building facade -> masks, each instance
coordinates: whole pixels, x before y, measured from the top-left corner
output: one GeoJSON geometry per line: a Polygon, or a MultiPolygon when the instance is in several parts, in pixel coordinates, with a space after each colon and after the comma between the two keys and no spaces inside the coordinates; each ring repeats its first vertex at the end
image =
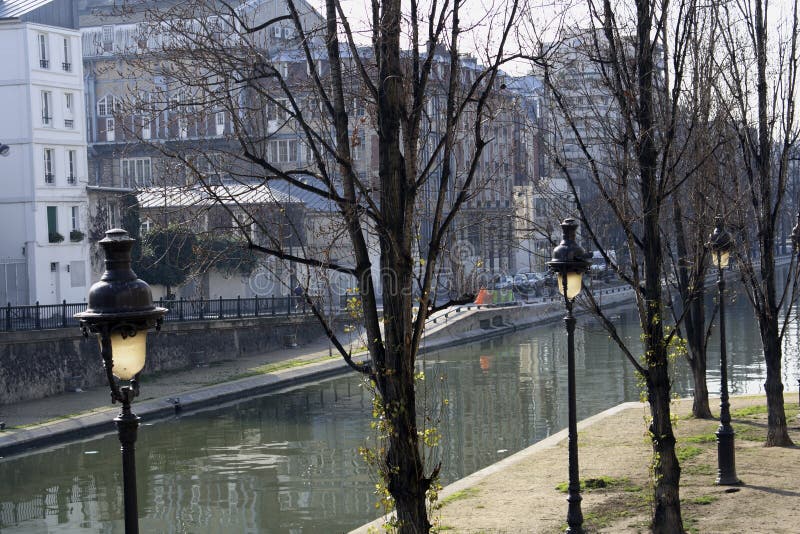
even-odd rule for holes
{"type": "MultiPolygon", "coordinates": [[[[314,96],[312,70],[320,76],[323,85],[330,72],[324,43],[314,34],[325,20],[311,9],[301,8],[303,25],[312,45],[310,61],[303,52],[291,20],[283,20],[246,37],[232,32],[230,22],[216,14],[198,14],[188,31],[204,41],[223,40],[229,51],[239,50],[249,61],[232,61],[239,79],[251,77],[255,81],[230,89],[219,73],[206,72],[199,83],[196,71],[184,71],[185,54],[170,55],[170,20],[145,23],[146,16],[100,17],[93,13],[82,18],[82,28],[90,152],[89,191],[92,207],[92,238],[100,237],[105,227],[119,225],[122,217],[120,197],[135,191],[147,191],[148,199],[160,188],[182,187],[189,189],[205,184],[278,184],[264,167],[301,176],[308,168],[308,180],[314,180],[316,159],[306,141],[308,134],[293,116],[295,104],[321,142],[336,145],[319,99],[314,96]],[[239,141],[247,137],[247,155],[239,141]],[[294,102],[287,98],[286,87],[290,87],[294,102]]],[[[502,76],[485,137],[490,140],[481,157],[470,193],[448,236],[444,261],[455,260],[470,271],[507,272],[516,269],[515,188],[536,181],[541,172],[537,106],[531,92],[537,85],[502,76]]],[[[344,69],[353,69],[344,95],[350,126],[352,170],[361,184],[378,198],[378,141],[374,104],[353,63],[350,48],[341,46],[344,69]]],[[[438,153],[437,140],[443,136],[450,61],[447,49],[435,51],[421,135],[420,160],[424,161],[438,153]]],[[[437,173],[443,162],[435,161],[419,193],[419,252],[426,253],[437,194],[437,173]]],[[[469,156],[476,143],[467,112],[464,127],[458,130],[454,158],[451,165],[453,191],[473,167],[469,156]]],[[[241,13],[253,26],[289,14],[285,4],[279,0],[242,2],[241,13]]],[[[303,232],[303,246],[350,264],[347,251],[341,250],[341,237],[327,244],[321,242],[321,232],[303,232]]],[[[334,236],[342,233],[329,209],[322,209],[309,199],[303,199],[309,213],[334,236]]],[[[474,58],[464,55],[459,66],[459,77],[464,89],[476,81],[483,69],[474,58]]],[[[142,218],[143,227],[149,228],[157,211],[152,203],[142,218]]],[[[334,181],[338,179],[333,161],[326,161],[334,181]]],[[[370,59],[370,48],[358,49],[362,59],[370,59]]],[[[203,293],[216,294],[214,287],[203,293]]],[[[262,235],[263,240],[280,238],[262,235]]],[[[284,188],[285,194],[298,195],[284,188]]]]}
{"type": "Polygon", "coordinates": [[[5,1],[0,8],[0,96],[5,104],[5,115],[0,124],[0,140],[9,146],[9,156],[0,159],[0,173],[3,183],[0,193],[0,227],[0,301],[20,305],[36,303],[49,304],[83,301],[86,297],[89,281],[89,246],[86,238],[88,207],[86,191],[87,175],[87,152],[80,38],[72,1],[32,3],[20,7],[5,1]]]}

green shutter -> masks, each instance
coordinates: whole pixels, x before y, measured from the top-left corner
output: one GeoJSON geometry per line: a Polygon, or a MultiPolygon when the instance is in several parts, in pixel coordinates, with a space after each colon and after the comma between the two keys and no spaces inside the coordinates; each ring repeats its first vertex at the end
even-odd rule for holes
{"type": "Polygon", "coordinates": [[[57,217],[57,206],[47,206],[47,211],[48,233],[51,234],[58,232],[57,217]]]}

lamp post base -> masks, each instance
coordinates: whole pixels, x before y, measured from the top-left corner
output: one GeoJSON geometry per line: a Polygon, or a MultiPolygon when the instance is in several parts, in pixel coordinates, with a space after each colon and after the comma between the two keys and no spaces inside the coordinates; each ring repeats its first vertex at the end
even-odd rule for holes
{"type": "Polygon", "coordinates": [[[737,477],[735,466],[735,454],[734,441],[735,435],[734,431],[730,425],[721,425],[716,433],[718,449],[718,476],[715,483],[718,485],[740,485],[744,483],[737,477]]]}

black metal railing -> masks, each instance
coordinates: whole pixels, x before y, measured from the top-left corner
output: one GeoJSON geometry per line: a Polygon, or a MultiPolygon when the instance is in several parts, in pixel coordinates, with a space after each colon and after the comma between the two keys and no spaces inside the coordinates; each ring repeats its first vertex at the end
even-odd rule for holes
{"type": "Polygon", "coordinates": [[[41,68],[49,68],[49,60],[47,59],[40,59],[39,62],[41,68]]]}
{"type": "Polygon", "coordinates": [[[71,72],[72,68],[71,62],[62,62],[62,67],[63,71],[67,72],[71,72]]]}
{"type": "Polygon", "coordinates": [[[74,119],[66,119],[64,120],[65,128],[70,129],[74,129],[74,119]]]}
{"type": "MultiPolygon", "coordinates": [[[[169,309],[163,320],[170,322],[205,320],[218,320],[267,316],[311,315],[311,310],[300,297],[290,296],[266,296],[268,297],[201,299],[189,300],[185,299],[169,300],[159,299],[158,305],[169,309]]],[[[72,315],[86,310],[86,303],[68,303],[62,300],[62,304],[39,305],[13,306],[9,303],[0,309],[0,331],[18,331],[59,328],[78,328],[78,322],[72,315]]]]}

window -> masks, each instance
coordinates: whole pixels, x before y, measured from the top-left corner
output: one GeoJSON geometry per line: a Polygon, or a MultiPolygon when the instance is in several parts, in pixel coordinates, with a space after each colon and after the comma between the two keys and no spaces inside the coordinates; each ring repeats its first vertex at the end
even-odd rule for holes
{"type": "Polygon", "coordinates": [[[216,135],[223,135],[225,132],[225,111],[220,111],[216,113],[216,135]]]}
{"type": "Polygon", "coordinates": [[[151,130],[152,120],[148,117],[142,117],[142,127],[141,136],[143,140],[147,140],[151,139],[152,132],[151,130]]]}
{"type": "Polygon", "coordinates": [[[63,240],[63,236],[60,240],[58,234],[58,215],[56,206],[47,206],[47,216],[48,238],[48,242],[53,243],[63,240]]]}
{"type": "Polygon", "coordinates": [[[127,158],[121,160],[122,186],[127,188],[142,187],[148,187],[152,185],[151,174],[151,162],[150,158],[127,158]]]}
{"type": "Polygon", "coordinates": [[[71,287],[86,287],[85,261],[71,261],[69,264],[69,268],[71,283],[71,287]]]}
{"type": "Polygon", "coordinates": [[[112,95],[107,95],[97,101],[97,116],[105,116],[112,115],[114,111],[118,111],[120,106],[120,102],[112,95]]]}
{"type": "Polygon", "coordinates": [[[52,93],[49,91],[41,91],[42,113],[42,122],[43,126],[52,127],[53,123],[52,116],[52,93]]]}
{"type": "Polygon", "coordinates": [[[80,212],[79,206],[71,206],[71,230],[80,230],[80,226],[79,222],[80,222],[79,216],[80,212]]]}
{"type": "Polygon", "coordinates": [[[364,145],[366,141],[365,137],[365,133],[363,129],[360,129],[360,131],[356,132],[356,135],[352,137],[352,156],[353,160],[358,160],[362,159],[364,152],[364,145]]]}
{"type": "Polygon", "coordinates": [[[71,63],[71,54],[70,43],[68,38],[63,38],[63,58],[62,67],[63,71],[67,72],[71,72],[72,68],[71,63]]]}
{"type": "Polygon", "coordinates": [[[41,68],[49,68],[49,56],[47,35],[43,34],[37,34],[37,44],[39,56],[39,64],[41,68]]]}
{"type": "Polygon", "coordinates": [[[50,148],[44,148],[44,157],[43,161],[44,165],[44,173],[45,183],[49,184],[53,184],[55,183],[53,170],[54,166],[53,155],[54,151],[50,148]]]}
{"type": "Polygon", "coordinates": [[[270,141],[269,161],[272,163],[297,161],[297,140],[277,140],[275,141],[270,141]]]}
{"type": "Polygon", "coordinates": [[[111,142],[115,141],[115,119],[110,117],[105,119],[105,127],[106,141],[111,142]]]}
{"type": "Polygon", "coordinates": [[[289,104],[288,100],[284,99],[277,99],[274,103],[270,103],[268,109],[268,120],[273,120],[286,121],[288,117],[288,113],[287,111],[289,104]]]}
{"type": "Polygon", "coordinates": [[[140,235],[144,235],[150,232],[153,224],[151,220],[147,218],[146,218],[141,222],[140,231],[140,235]]]}
{"type": "Polygon", "coordinates": [[[188,118],[181,116],[183,117],[179,117],[178,122],[179,138],[188,138],[188,118]]]}
{"type": "Polygon", "coordinates": [[[106,210],[107,228],[116,228],[117,224],[117,207],[116,203],[110,201],[106,203],[106,210]]]}
{"type": "Polygon", "coordinates": [[[104,45],[109,45],[113,42],[114,30],[113,25],[104,25],[102,28],[102,38],[104,45]]]}
{"type": "Polygon", "coordinates": [[[67,150],[68,160],[68,171],[67,180],[68,184],[72,185],[76,185],[77,181],[77,152],[74,150],[67,150]]]}
{"type": "Polygon", "coordinates": [[[74,97],[73,93],[64,93],[64,105],[65,115],[64,124],[65,128],[71,129],[74,128],[74,121],[73,117],[74,107],[74,97]]]}

